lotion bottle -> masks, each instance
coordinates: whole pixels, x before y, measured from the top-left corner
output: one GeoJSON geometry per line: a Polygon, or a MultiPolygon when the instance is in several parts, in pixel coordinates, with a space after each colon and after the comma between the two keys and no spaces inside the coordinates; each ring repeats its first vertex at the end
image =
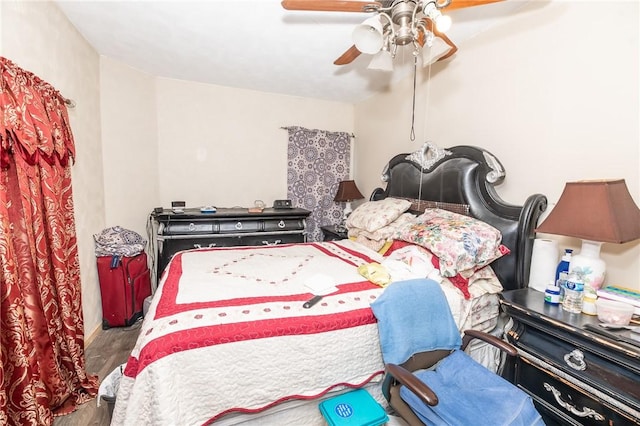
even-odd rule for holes
{"type": "Polygon", "coordinates": [[[573,249],[565,249],[565,252],[562,257],[557,267],[556,271],[555,280],[556,286],[560,288],[560,292],[559,299],[561,303],[564,298],[564,293],[565,283],[568,277],[569,272],[569,268],[572,255],[573,249]]]}
{"type": "Polygon", "coordinates": [[[572,255],[573,249],[565,249],[565,252],[562,257],[557,267],[556,272],[555,278],[556,284],[562,284],[557,282],[558,280],[565,281],[568,275],[569,271],[569,267],[572,255]]]}

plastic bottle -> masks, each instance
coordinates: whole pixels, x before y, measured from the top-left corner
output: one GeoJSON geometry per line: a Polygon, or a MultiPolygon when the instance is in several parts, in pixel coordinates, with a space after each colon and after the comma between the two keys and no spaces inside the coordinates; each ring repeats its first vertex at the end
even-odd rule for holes
{"type": "Polygon", "coordinates": [[[566,249],[558,265],[556,271],[555,280],[556,286],[560,288],[560,293],[559,297],[561,303],[564,298],[565,283],[568,277],[569,273],[570,261],[571,261],[573,249],[566,249]]]}
{"type": "Polygon", "coordinates": [[[568,277],[564,285],[564,294],[562,304],[563,309],[569,312],[575,313],[579,313],[582,311],[584,294],[584,282],[581,276],[575,272],[571,272],[568,277]]]}
{"type": "Polygon", "coordinates": [[[568,275],[570,263],[572,255],[573,249],[565,249],[565,252],[562,257],[561,260],[557,266],[555,278],[556,284],[560,278],[561,280],[561,274],[564,273],[568,275]]]}

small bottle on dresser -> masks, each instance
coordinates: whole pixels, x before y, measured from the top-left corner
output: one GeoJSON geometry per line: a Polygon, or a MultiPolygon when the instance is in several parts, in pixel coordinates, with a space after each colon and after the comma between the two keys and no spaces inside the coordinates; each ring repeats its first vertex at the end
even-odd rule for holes
{"type": "Polygon", "coordinates": [[[566,249],[557,267],[556,272],[555,279],[556,285],[560,290],[560,294],[559,296],[560,302],[563,300],[564,294],[565,283],[568,277],[569,272],[569,268],[572,255],[573,249],[566,249]]]}
{"type": "Polygon", "coordinates": [[[552,282],[550,282],[547,287],[545,291],[544,301],[549,304],[556,305],[560,304],[560,288],[552,282]]]}

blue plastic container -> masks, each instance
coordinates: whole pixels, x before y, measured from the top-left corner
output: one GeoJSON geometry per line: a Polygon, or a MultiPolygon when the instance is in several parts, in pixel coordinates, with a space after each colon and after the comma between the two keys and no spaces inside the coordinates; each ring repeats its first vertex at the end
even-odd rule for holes
{"type": "Polygon", "coordinates": [[[389,419],[382,406],[364,389],[357,389],[323,401],[319,406],[320,411],[330,426],[379,426],[387,423],[389,419]]]}

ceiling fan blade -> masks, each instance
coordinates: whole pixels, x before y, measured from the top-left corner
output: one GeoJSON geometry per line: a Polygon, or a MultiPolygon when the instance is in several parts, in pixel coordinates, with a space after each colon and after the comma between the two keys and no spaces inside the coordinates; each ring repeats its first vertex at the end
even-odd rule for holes
{"type": "Polygon", "coordinates": [[[284,9],[291,10],[320,11],[356,12],[371,12],[377,10],[382,7],[382,4],[376,1],[359,1],[337,0],[284,0],[280,3],[284,9]]]}
{"type": "Polygon", "coordinates": [[[350,63],[358,57],[361,53],[356,47],[357,46],[353,45],[338,58],[334,62],[335,65],[345,65],[350,63]]]}
{"type": "Polygon", "coordinates": [[[505,0],[452,0],[451,4],[445,7],[444,10],[449,11],[464,8],[472,7],[477,6],[504,1],[505,0]]]}
{"type": "Polygon", "coordinates": [[[448,58],[457,52],[458,48],[457,47],[444,33],[441,33],[437,36],[439,37],[448,45],[450,46],[450,49],[443,55],[439,57],[436,61],[437,62],[444,60],[448,58]]]}

